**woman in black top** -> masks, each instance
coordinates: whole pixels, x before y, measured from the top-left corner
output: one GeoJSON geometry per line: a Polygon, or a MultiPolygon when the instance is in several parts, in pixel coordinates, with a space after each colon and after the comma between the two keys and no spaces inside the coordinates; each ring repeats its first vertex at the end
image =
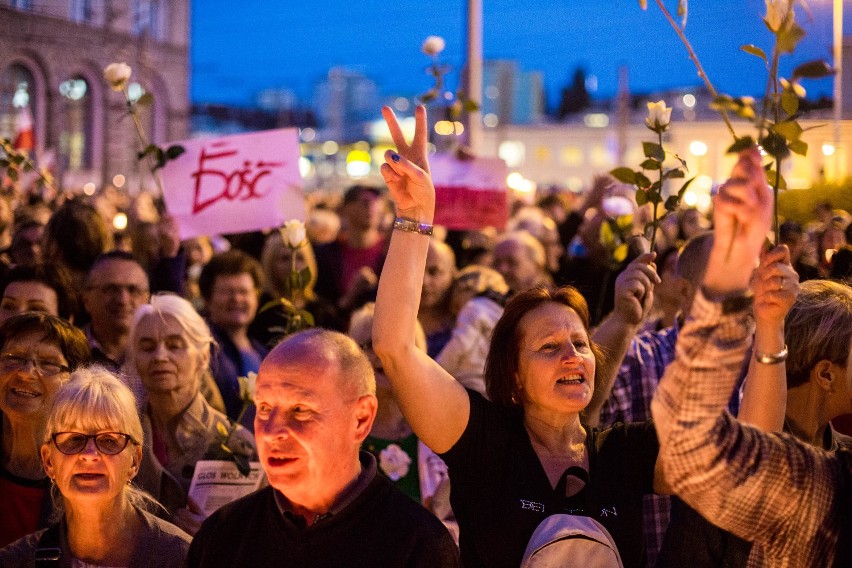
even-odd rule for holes
{"type": "MultiPolygon", "coordinates": [[[[401,408],[419,438],[448,462],[452,484],[452,505],[459,522],[462,559],[466,566],[518,566],[532,531],[548,515],[566,511],[595,518],[611,532],[626,566],[644,566],[641,521],[642,496],[660,486],[661,475],[655,475],[657,440],[652,424],[620,425],[600,433],[581,424],[581,415],[592,402],[600,352],[590,339],[588,310],[581,294],[569,286],[555,291],[539,288],[520,294],[510,301],[494,330],[485,373],[489,403],[480,394],[468,391],[414,345],[414,328],[429,240],[428,235],[435,208],[435,196],[426,155],[426,116],[424,107],[417,108],[414,141],[408,145],[390,108],[382,110],[399,153],[388,151],[381,169],[397,207],[398,217],[381,277],[373,327],[373,346],[391,380],[401,408]]],[[[638,311],[642,311],[656,276],[647,264],[632,269],[632,295],[638,311]]]]}

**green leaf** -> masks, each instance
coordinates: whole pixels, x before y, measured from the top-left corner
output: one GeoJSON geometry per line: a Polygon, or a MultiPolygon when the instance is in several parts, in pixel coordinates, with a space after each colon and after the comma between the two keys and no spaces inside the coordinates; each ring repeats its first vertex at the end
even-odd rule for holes
{"type": "Polygon", "coordinates": [[[304,267],[298,274],[298,279],[299,289],[303,290],[310,282],[311,278],[311,272],[309,267],[304,267]]]}
{"type": "MultiPolygon", "coordinates": [[[[771,165],[770,166],[766,173],[769,184],[773,187],[775,187],[776,179],[776,170],[773,169],[771,165]]],[[[786,181],[782,176],[778,176],[778,189],[783,190],[787,189],[787,185],[786,181]]]]}
{"type": "Polygon", "coordinates": [[[744,136],[746,137],[737,138],[733,144],[727,149],[726,153],[738,153],[751,147],[755,145],[754,139],[750,136],[744,136]]]}
{"type": "Polygon", "coordinates": [[[674,168],[664,173],[663,179],[668,179],[685,178],[685,174],[682,170],[678,168],[674,168]]]}
{"type": "Polygon", "coordinates": [[[661,170],[662,164],[658,161],[652,158],[648,158],[640,164],[640,167],[645,170],[661,170]]]}
{"type": "Polygon", "coordinates": [[[788,141],[792,142],[800,139],[803,130],[799,124],[795,121],[783,121],[785,122],[780,122],[772,126],[772,130],[784,137],[788,141]]]}
{"type": "Polygon", "coordinates": [[[313,315],[309,312],[305,310],[300,310],[299,313],[304,321],[306,327],[311,327],[315,326],[315,321],[313,315]]]}
{"type": "Polygon", "coordinates": [[[248,476],[251,470],[250,464],[248,458],[241,454],[234,453],[232,456],[235,464],[238,470],[244,477],[248,476]]]}
{"type": "Polygon", "coordinates": [[[476,111],[480,109],[480,105],[475,101],[471,99],[464,99],[464,110],[467,112],[472,112],[476,111]]]}
{"type": "Polygon", "coordinates": [[[779,133],[774,131],[775,126],[772,126],[773,130],[771,130],[760,140],[760,144],[768,154],[779,160],[785,158],[789,155],[789,150],[787,146],[787,141],[786,137],[779,133]]]}
{"type": "Polygon", "coordinates": [[[796,67],[793,72],[792,79],[794,81],[800,78],[817,79],[823,78],[835,74],[836,70],[832,68],[823,60],[814,60],[802,64],[796,67]]]}
{"type": "Polygon", "coordinates": [[[153,94],[149,92],[145,92],[136,100],[134,104],[140,106],[150,106],[154,103],[154,99],[153,94]]]}
{"type": "Polygon", "coordinates": [[[650,179],[646,176],[640,172],[636,172],[635,177],[636,181],[636,185],[641,188],[646,188],[652,185],[650,179]]]}
{"type": "Polygon", "coordinates": [[[794,22],[793,22],[787,30],[780,32],[777,36],[777,47],[780,53],[792,53],[795,49],[797,45],[806,34],[804,30],[794,22]]]}
{"type": "Polygon", "coordinates": [[[165,153],[167,160],[174,160],[185,152],[185,148],[180,145],[172,145],[166,149],[165,153]]]}
{"type": "Polygon", "coordinates": [[[682,199],[687,189],[690,185],[696,178],[697,177],[693,177],[686,181],[681,187],[677,194],[678,199],[682,199]]]}
{"type": "Polygon", "coordinates": [[[798,154],[802,156],[807,156],[808,147],[807,143],[800,139],[795,141],[790,142],[789,147],[790,151],[794,153],[798,154]]]}
{"type": "Polygon", "coordinates": [[[636,172],[629,168],[625,167],[621,167],[610,170],[610,174],[618,180],[624,183],[634,185],[636,184],[636,172]]]}
{"type": "Polygon", "coordinates": [[[26,161],[25,161],[22,166],[23,171],[25,172],[29,172],[33,171],[33,166],[32,162],[26,161]]]}
{"type": "Polygon", "coordinates": [[[161,148],[157,147],[154,153],[155,157],[155,161],[154,170],[159,169],[163,167],[166,163],[165,152],[161,148]]]}
{"type": "Polygon", "coordinates": [[[761,59],[766,63],[768,63],[767,57],[764,51],[760,48],[752,44],[748,44],[740,47],[741,50],[745,52],[753,55],[761,59]]]}
{"type": "Polygon", "coordinates": [[[680,201],[679,197],[677,195],[673,195],[668,197],[665,202],[665,209],[668,211],[674,211],[678,208],[680,201]]]}
{"type": "Polygon", "coordinates": [[[662,163],[665,159],[665,152],[661,145],[653,142],[643,142],[643,152],[645,156],[649,158],[653,158],[662,163]]]}
{"type": "Polygon", "coordinates": [[[784,111],[790,116],[795,115],[799,108],[799,99],[795,92],[791,89],[783,91],[781,95],[781,105],[784,111]]]}
{"type": "Polygon", "coordinates": [[[7,175],[13,182],[17,182],[18,180],[18,172],[17,170],[13,168],[9,168],[7,171],[7,175]]]}
{"type": "Polygon", "coordinates": [[[0,158],[0,168],[8,168],[10,164],[9,160],[4,158],[0,158]]]}
{"type": "Polygon", "coordinates": [[[638,206],[642,206],[648,203],[647,194],[648,193],[644,190],[641,189],[636,191],[635,200],[638,206]]]}
{"type": "Polygon", "coordinates": [[[229,433],[227,427],[221,422],[217,422],[216,424],[216,428],[218,433],[225,438],[229,437],[229,433]]]}
{"type": "Polygon", "coordinates": [[[14,153],[9,155],[9,159],[14,165],[19,166],[24,162],[25,158],[22,154],[14,153]]]}

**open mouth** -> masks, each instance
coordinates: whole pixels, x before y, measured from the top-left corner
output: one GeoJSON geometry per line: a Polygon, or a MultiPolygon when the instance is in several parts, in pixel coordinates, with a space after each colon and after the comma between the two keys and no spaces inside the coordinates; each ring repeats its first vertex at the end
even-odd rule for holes
{"type": "Polygon", "coordinates": [[[267,461],[270,467],[283,467],[291,464],[295,462],[297,458],[269,457],[267,461]]]}
{"type": "Polygon", "coordinates": [[[14,387],[10,390],[16,395],[31,398],[36,398],[41,396],[41,393],[36,392],[24,389],[18,387],[14,387]]]}
{"type": "Polygon", "coordinates": [[[585,383],[585,379],[582,375],[578,374],[572,374],[561,377],[557,380],[557,384],[564,385],[579,385],[585,383]]]}
{"type": "Polygon", "coordinates": [[[79,473],[75,474],[75,478],[79,479],[83,481],[94,481],[102,478],[105,474],[95,473],[79,473]]]}

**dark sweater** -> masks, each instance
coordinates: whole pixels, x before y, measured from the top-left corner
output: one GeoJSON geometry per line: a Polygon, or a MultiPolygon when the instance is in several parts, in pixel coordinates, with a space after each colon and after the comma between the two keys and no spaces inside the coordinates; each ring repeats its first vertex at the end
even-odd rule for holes
{"type": "Polygon", "coordinates": [[[363,492],[340,512],[305,528],[283,515],[276,502],[273,487],[267,487],[221,508],[205,521],[193,540],[186,563],[188,567],[272,566],[348,568],[365,567],[460,567],[457,549],[449,533],[433,515],[407,497],[382,476],[376,475],[363,492]]]}

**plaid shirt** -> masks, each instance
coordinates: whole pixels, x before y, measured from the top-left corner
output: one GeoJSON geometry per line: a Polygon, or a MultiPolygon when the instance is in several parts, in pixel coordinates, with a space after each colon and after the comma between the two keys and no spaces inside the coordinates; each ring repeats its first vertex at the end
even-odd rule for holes
{"type": "MultiPolygon", "coordinates": [[[[609,397],[602,407],[600,414],[600,427],[605,428],[619,422],[642,422],[651,419],[651,401],[666,368],[674,359],[679,326],[676,322],[675,325],[658,331],[649,331],[638,334],[631,343],[620,367],[609,397]]],[[[646,495],[644,500],[643,523],[647,561],[649,567],[654,567],[670,520],[670,500],[669,496],[646,495]]]]}
{"type": "Polygon", "coordinates": [[[677,358],[669,367],[659,386],[652,406],[655,421],[671,428],[660,449],[667,480],[677,494],[714,524],[754,543],[748,565],[791,568],[831,566],[838,545],[841,509],[838,497],[848,482],[849,473],[838,454],[830,454],[797,441],[787,434],[768,434],[739,423],[724,409],[734,387],[750,342],[752,323],[747,313],[723,314],[720,304],[710,302],[699,292],[677,344],[677,358]]]}

